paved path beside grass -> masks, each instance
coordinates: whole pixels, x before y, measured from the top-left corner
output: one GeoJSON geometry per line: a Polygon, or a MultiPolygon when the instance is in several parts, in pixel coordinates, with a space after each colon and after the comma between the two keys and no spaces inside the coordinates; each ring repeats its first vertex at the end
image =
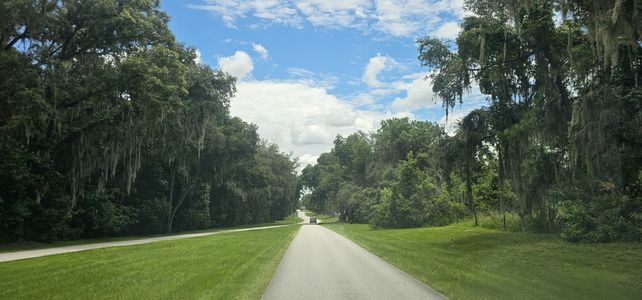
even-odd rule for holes
{"type": "Polygon", "coordinates": [[[247,231],[275,228],[291,225],[275,225],[273,226],[268,226],[247,228],[217,231],[198,233],[185,234],[153,237],[131,240],[108,242],[96,243],[68,246],[32,250],[28,250],[4,253],[0,253],[0,262],[12,261],[16,260],[32,258],[57,254],[67,253],[109,247],[128,246],[133,245],[144,244],[159,241],[198,237],[223,233],[247,231]]]}
{"type": "Polygon", "coordinates": [[[289,247],[262,299],[389,299],[393,300],[410,299],[446,299],[446,297],[427,286],[342,236],[322,226],[309,224],[301,227],[289,247]]]}

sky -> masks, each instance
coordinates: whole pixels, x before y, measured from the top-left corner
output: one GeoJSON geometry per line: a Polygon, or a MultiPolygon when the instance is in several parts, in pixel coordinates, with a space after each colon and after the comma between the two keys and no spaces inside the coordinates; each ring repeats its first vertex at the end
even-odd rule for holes
{"type": "Polygon", "coordinates": [[[475,86],[464,99],[464,104],[456,106],[446,119],[440,100],[433,94],[430,80],[426,77],[430,71],[419,64],[416,40],[427,35],[453,41],[460,30],[458,24],[465,14],[462,0],[248,0],[195,0],[181,1],[163,0],[160,7],[171,16],[170,27],[178,41],[197,50],[197,60],[214,68],[220,68],[237,78],[237,92],[230,104],[230,113],[258,126],[261,137],[277,144],[282,151],[299,158],[301,167],[315,163],[319,155],[330,150],[337,135],[347,136],[358,131],[373,132],[378,129],[381,121],[393,117],[408,117],[412,119],[438,122],[451,133],[458,119],[486,102],[475,86]]]}

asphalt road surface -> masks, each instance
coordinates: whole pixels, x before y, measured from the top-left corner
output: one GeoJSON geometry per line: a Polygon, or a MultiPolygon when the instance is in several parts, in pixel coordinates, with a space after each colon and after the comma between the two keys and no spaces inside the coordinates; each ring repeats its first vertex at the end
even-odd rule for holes
{"type": "Polygon", "coordinates": [[[30,250],[4,253],[0,253],[0,262],[10,261],[44,256],[88,250],[108,247],[127,246],[149,243],[158,241],[179,239],[197,237],[224,233],[257,230],[282,227],[287,225],[278,225],[274,226],[269,226],[217,231],[200,233],[185,234],[165,236],[154,237],[132,240],[85,244],[69,246],[30,250]]]}
{"type": "Polygon", "coordinates": [[[304,220],[299,224],[309,224],[310,218],[306,215],[305,215],[304,211],[300,210],[297,209],[297,213],[299,218],[300,218],[304,220]]]}
{"type": "MultiPolygon", "coordinates": [[[[297,213],[299,218],[303,219],[303,221],[298,224],[309,224],[310,222],[310,217],[306,215],[304,211],[300,210],[297,209],[297,213]]],[[[317,224],[321,223],[322,221],[323,220],[317,219],[317,224]]]]}
{"type": "Polygon", "coordinates": [[[408,275],[344,237],[319,225],[310,224],[301,227],[288,249],[262,299],[390,299],[394,300],[417,299],[446,299],[446,297],[408,275]]]}

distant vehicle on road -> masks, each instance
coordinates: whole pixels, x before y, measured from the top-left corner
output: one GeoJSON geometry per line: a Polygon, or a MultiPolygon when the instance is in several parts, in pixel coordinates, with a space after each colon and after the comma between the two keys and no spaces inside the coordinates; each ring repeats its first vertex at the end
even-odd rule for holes
{"type": "Polygon", "coordinates": [[[310,218],[310,224],[317,224],[317,218],[313,216],[311,217],[310,218]]]}

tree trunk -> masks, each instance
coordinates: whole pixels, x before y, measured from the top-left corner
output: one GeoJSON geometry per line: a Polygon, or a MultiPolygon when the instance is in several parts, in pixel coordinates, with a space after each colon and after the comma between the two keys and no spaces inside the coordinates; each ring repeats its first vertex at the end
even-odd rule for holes
{"type": "Polygon", "coordinates": [[[170,209],[170,215],[168,217],[167,234],[171,234],[172,232],[172,228],[173,224],[174,214],[173,214],[170,209]]]}
{"type": "Polygon", "coordinates": [[[179,201],[176,205],[171,211],[168,222],[168,233],[172,233],[172,227],[173,221],[175,218],[177,212],[188,195],[191,191],[193,186],[190,186],[189,188],[185,190],[181,196],[179,201]]]}
{"type": "Polygon", "coordinates": [[[523,189],[522,178],[522,172],[520,162],[522,161],[521,154],[521,150],[517,150],[520,151],[519,155],[519,159],[517,163],[515,168],[516,174],[515,178],[517,185],[517,192],[520,202],[520,216],[522,231],[525,231],[526,225],[525,221],[526,211],[526,200],[523,189]]]}
{"type": "Polygon", "coordinates": [[[470,208],[473,213],[474,217],[474,225],[478,227],[478,220],[476,211],[476,207],[473,200],[472,191],[472,172],[471,167],[469,162],[467,162],[466,165],[466,197],[469,204],[470,208]]]}
{"type": "Polygon", "coordinates": [[[167,232],[168,234],[172,232],[172,226],[173,218],[172,213],[173,209],[174,188],[175,184],[175,176],[174,165],[175,164],[171,163],[170,168],[170,180],[168,206],[168,217],[167,232]]]}
{"type": "Polygon", "coordinates": [[[499,199],[502,217],[503,229],[505,231],[507,230],[506,221],[505,209],[505,205],[503,197],[504,185],[504,171],[503,152],[500,145],[500,147],[498,147],[498,170],[499,192],[499,199]]]}

